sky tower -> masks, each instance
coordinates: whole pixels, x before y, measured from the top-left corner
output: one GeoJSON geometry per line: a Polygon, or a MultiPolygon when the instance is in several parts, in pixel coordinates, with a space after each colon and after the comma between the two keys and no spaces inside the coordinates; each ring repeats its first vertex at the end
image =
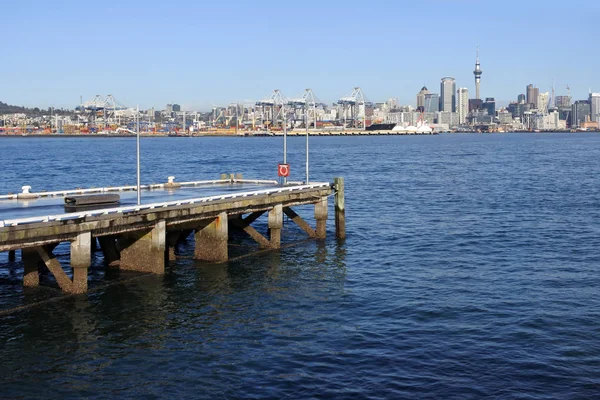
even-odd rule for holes
{"type": "Polygon", "coordinates": [[[475,69],[473,73],[475,77],[476,97],[474,98],[479,99],[480,99],[480,81],[482,73],[480,66],[479,57],[479,51],[477,47],[477,53],[476,60],[475,69]]]}

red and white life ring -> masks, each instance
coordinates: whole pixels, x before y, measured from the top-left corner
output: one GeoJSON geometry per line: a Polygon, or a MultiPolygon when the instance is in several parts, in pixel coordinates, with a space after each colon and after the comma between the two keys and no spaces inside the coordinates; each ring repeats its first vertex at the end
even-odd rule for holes
{"type": "Polygon", "coordinates": [[[278,164],[278,176],[281,177],[288,177],[290,173],[290,169],[289,164],[278,164]]]}

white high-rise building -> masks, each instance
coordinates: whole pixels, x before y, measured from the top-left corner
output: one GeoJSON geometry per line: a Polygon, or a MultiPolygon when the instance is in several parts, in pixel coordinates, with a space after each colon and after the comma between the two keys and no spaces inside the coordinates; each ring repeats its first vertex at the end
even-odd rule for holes
{"type": "Polygon", "coordinates": [[[468,105],[469,97],[468,88],[459,88],[457,92],[457,108],[459,124],[465,124],[467,115],[469,110],[468,105]]]}
{"type": "Polygon", "coordinates": [[[600,93],[590,93],[589,95],[590,111],[590,117],[591,121],[595,121],[596,122],[600,121],[600,93]]]}
{"type": "Polygon", "coordinates": [[[549,92],[545,92],[543,93],[539,93],[537,97],[537,106],[538,111],[542,113],[544,115],[548,114],[549,98],[549,92]]]}

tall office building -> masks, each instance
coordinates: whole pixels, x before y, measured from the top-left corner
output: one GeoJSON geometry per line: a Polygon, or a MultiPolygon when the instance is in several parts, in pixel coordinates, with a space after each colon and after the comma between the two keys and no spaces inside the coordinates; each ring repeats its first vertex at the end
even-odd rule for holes
{"type": "Polygon", "coordinates": [[[457,110],[458,114],[459,124],[464,124],[466,121],[466,117],[469,111],[469,100],[468,96],[469,94],[467,88],[459,88],[457,92],[457,110]]]}
{"type": "Polygon", "coordinates": [[[600,121],[600,93],[590,93],[589,96],[590,112],[590,116],[591,120],[596,122],[600,121]]]}
{"type": "Polygon", "coordinates": [[[526,102],[526,98],[525,94],[519,94],[518,97],[517,103],[522,104],[524,104],[526,102]]]}
{"type": "Polygon", "coordinates": [[[538,101],[539,89],[534,87],[532,84],[528,84],[526,88],[526,99],[527,103],[532,104],[534,105],[534,109],[538,109],[538,101]]]}
{"type": "Polygon", "coordinates": [[[571,126],[580,126],[581,123],[586,121],[586,120],[590,115],[590,103],[586,100],[580,100],[575,102],[572,106],[571,122],[571,126]]]}
{"type": "Polygon", "coordinates": [[[417,95],[417,110],[422,112],[425,108],[425,94],[429,94],[429,90],[424,86],[423,87],[419,92],[417,95]]]}
{"type": "Polygon", "coordinates": [[[495,115],[495,99],[493,98],[486,98],[485,101],[482,106],[483,110],[486,110],[488,115],[494,117],[495,115]]]}
{"type": "Polygon", "coordinates": [[[425,95],[424,113],[425,112],[435,112],[440,111],[439,108],[440,98],[438,94],[436,93],[429,93],[425,95]]]}
{"type": "Polygon", "coordinates": [[[477,48],[477,51],[476,62],[474,71],[473,71],[475,79],[476,95],[475,99],[480,99],[480,83],[482,72],[480,67],[479,56],[479,51],[477,48]]]}
{"type": "Polygon", "coordinates": [[[440,93],[441,94],[440,101],[440,111],[456,112],[456,86],[455,79],[451,77],[444,77],[441,81],[440,88],[441,86],[440,93]]]}

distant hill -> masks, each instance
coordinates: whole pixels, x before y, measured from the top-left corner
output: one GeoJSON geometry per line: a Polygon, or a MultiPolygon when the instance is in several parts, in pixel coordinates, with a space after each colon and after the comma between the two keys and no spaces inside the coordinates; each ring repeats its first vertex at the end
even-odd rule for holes
{"type": "MultiPolygon", "coordinates": [[[[50,109],[41,109],[37,107],[33,108],[26,108],[28,107],[10,105],[0,101],[0,115],[5,114],[23,113],[29,116],[37,116],[48,115],[51,113],[50,109]]],[[[62,115],[74,113],[71,110],[55,109],[54,112],[62,115]]]]}

